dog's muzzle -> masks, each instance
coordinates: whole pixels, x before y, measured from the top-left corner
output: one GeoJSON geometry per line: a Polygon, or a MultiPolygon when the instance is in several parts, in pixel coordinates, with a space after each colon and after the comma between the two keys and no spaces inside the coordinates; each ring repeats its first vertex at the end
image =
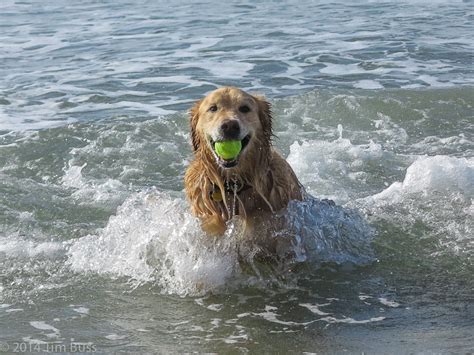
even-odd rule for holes
{"type": "Polygon", "coordinates": [[[221,125],[219,129],[219,135],[223,138],[221,139],[222,141],[229,140],[238,140],[240,136],[241,132],[240,124],[238,120],[234,119],[229,119],[224,121],[221,125]]]}

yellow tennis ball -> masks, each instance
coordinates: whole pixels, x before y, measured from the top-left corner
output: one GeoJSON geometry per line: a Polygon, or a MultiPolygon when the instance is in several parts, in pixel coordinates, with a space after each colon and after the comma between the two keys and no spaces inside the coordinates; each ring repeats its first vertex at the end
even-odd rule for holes
{"type": "Polygon", "coordinates": [[[216,154],[221,158],[225,160],[229,160],[234,159],[238,156],[242,148],[242,146],[241,141],[237,140],[233,140],[231,141],[224,141],[216,142],[214,147],[215,149],[216,154]]]}

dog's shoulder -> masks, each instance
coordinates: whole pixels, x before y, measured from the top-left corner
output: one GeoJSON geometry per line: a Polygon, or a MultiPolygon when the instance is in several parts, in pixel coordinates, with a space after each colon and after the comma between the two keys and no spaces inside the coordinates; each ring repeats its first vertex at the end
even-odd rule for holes
{"type": "Polygon", "coordinates": [[[272,148],[271,154],[271,158],[269,161],[269,168],[268,175],[270,191],[270,200],[272,204],[277,210],[286,206],[290,200],[302,200],[302,186],[292,168],[279,152],[272,148]]]}

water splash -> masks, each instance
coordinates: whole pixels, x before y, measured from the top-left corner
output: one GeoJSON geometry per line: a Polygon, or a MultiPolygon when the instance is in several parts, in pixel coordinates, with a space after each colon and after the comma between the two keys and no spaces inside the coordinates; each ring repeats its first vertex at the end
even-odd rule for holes
{"type": "Polygon", "coordinates": [[[292,239],[292,250],[295,254],[297,261],[309,261],[318,263],[327,262],[335,262],[340,264],[349,262],[359,265],[371,262],[374,256],[371,244],[374,235],[374,231],[363,218],[360,214],[353,210],[341,207],[330,200],[320,200],[308,195],[303,202],[291,201],[287,209],[278,214],[278,219],[283,222],[285,228],[276,233],[276,237],[288,239],[290,235],[292,239]]]}
{"type": "MultiPolygon", "coordinates": [[[[219,238],[208,237],[200,228],[199,221],[191,215],[184,199],[156,191],[140,192],[127,200],[119,209],[116,216],[111,217],[107,226],[97,235],[91,235],[78,239],[68,251],[68,263],[75,272],[107,273],[113,277],[122,276],[129,277],[139,283],[150,282],[160,287],[161,292],[185,295],[196,295],[214,292],[233,286],[255,282],[255,276],[263,283],[277,276],[260,272],[269,268],[260,257],[265,246],[254,241],[262,241],[261,235],[250,239],[244,232],[244,224],[241,216],[234,216],[228,223],[225,235],[219,238]]],[[[294,201],[271,221],[270,225],[283,227],[271,236],[268,245],[276,245],[274,262],[280,263],[280,270],[285,265],[297,262],[350,262],[360,264],[369,261],[371,256],[370,245],[371,230],[359,215],[329,202],[308,197],[304,202],[294,201]]]]}

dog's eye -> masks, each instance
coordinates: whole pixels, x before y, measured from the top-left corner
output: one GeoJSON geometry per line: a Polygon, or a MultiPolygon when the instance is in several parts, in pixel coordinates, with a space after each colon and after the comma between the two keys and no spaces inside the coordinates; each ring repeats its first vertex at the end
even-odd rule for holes
{"type": "Polygon", "coordinates": [[[249,106],[245,105],[243,105],[239,107],[239,111],[242,113],[246,113],[250,112],[250,110],[249,106]]]}
{"type": "Polygon", "coordinates": [[[216,112],[218,110],[217,105],[211,105],[208,110],[208,111],[212,112],[216,112]]]}

